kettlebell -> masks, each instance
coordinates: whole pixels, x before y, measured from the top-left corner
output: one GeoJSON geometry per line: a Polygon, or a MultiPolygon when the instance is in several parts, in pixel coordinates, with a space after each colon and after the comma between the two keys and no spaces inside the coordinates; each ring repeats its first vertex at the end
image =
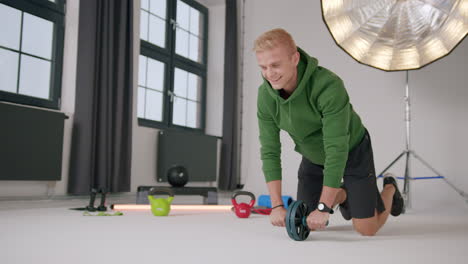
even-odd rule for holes
{"type": "Polygon", "coordinates": [[[148,195],[148,199],[150,203],[151,207],[152,214],[155,216],[166,216],[169,214],[170,210],[171,202],[173,201],[174,195],[171,189],[167,188],[159,187],[154,187],[149,190],[148,195]],[[157,194],[166,194],[170,196],[167,198],[156,198],[153,196],[157,194]]]}
{"type": "Polygon", "coordinates": [[[231,201],[234,207],[235,214],[240,218],[247,218],[251,215],[251,210],[255,203],[255,196],[253,193],[246,191],[239,191],[232,194],[231,201]],[[246,195],[251,197],[251,201],[247,204],[248,203],[242,203],[238,204],[236,200],[236,197],[240,195],[246,195]]]}

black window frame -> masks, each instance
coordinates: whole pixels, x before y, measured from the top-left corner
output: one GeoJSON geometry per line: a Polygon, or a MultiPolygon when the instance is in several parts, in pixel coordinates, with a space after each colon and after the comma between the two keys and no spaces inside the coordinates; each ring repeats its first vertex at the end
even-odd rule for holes
{"type": "MultiPolygon", "coordinates": [[[[0,0],[0,3],[41,18],[50,21],[54,24],[53,32],[50,82],[49,93],[49,99],[46,99],[0,90],[0,100],[14,103],[47,108],[58,110],[60,109],[62,78],[64,45],[65,25],[65,14],[66,0],[55,0],[55,3],[48,0],[0,0]]],[[[0,46],[3,49],[15,52],[17,51],[6,47],[0,46]]],[[[21,68],[21,65],[19,61],[18,68],[19,72],[21,68]]],[[[21,47],[19,53],[22,54],[21,47]]],[[[20,30],[23,30],[22,25],[20,30]]],[[[18,74],[18,80],[20,77],[18,74]]],[[[17,89],[19,81],[17,83],[17,89]]]]}
{"type": "MultiPolygon", "coordinates": [[[[167,21],[176,21],[177,15],[177,0],[166,0],[166,27],[165,49],[144,40],[140,38],[140,55],[157,60],[165,64],[164,80],[163,87],[163,92],[162,121],[157,121],[138,117],[138,125],[158,129],[169,129],[199,132],[204,132],[206,125],[206,95],[207,79],[208,45],[208,8],[193,0],[179,0],[200,12],[203,16],[203,45],[202,49],[203,53],[200,63],[196,62],[175,53],[176,37],[176,30],[173,29],[173,24],[167,21]],[[195,128],[177,125],[172,123],[173,109],[170,98],[169,91],[173,93],[174,87],[174,73],[176,67],[187,72],[195,74],[201,78],[201,92],[200,127],[195,128]]],[[[141,7],[138,11],[141,12],[141,7]]]]}

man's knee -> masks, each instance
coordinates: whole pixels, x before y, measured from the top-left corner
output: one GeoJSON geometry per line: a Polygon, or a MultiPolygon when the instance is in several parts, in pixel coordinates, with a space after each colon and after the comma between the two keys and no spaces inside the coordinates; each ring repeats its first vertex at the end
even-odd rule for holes
{"type": "Polygon", "coordinates": [[[371,218],[369,219],[361,220],[361,219],[356,221],[356,220],[353,221],[353,225],[355,230],[360,234],[364,236],[374,236],[377,232],[379,228],[378,227],[376,222],[374,220],[376,219],[371,218]]]}
{"type": "Polygon", "coordinates": [[[374,236],[377,232],[378,231],[377,228],[369,227],[363,227],[365,228],[359,227],[361,228],[355,228],[356,231],[360,234],[364,236],[374,236]]]}

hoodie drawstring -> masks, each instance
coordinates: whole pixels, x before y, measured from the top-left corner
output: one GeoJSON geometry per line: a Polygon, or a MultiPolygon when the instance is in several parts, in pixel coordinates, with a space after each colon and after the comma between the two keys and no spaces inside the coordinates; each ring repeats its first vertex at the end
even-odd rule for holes
{"type": "Polygon", "coordinates": [[[278,98],[276,97],[275,96],[276,106],[276,111],[275,116],[277,116],[278,118],[279,112],[279,103],[280,103],[278,98]]]}

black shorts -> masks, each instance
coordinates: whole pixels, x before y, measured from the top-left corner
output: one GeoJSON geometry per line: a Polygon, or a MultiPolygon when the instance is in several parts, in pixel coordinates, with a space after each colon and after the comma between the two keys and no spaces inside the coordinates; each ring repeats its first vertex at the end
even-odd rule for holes
{"type": "MultiPolygon", "coordinates": [[[[375,208],[380,213],[385,211],[385,207],[376,184],[375,168],[370,137],[367,131],[359,144],[352,149],[349,153],[343,177],[344,186],[347,191],[347,196],[351,217],[361,219],[373,217],[375,213],[375,208]]],[[[323,166],[315,164],[303,157],[298,172],[298,181],[297,200],[301,200],[307,204],[310,212],[315,210],[319,201],[323,184],[323,166]]]]}

